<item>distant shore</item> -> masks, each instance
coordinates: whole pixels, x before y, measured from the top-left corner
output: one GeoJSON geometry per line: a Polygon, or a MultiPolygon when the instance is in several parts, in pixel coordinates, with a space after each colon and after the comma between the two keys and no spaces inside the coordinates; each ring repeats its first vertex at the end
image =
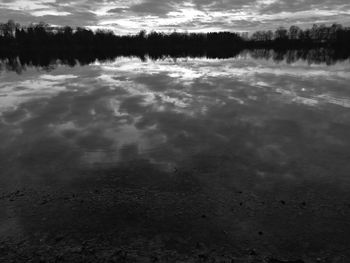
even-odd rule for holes
{"type": "Polygon", "coordinates": [[[320,48],[320,47],[331,48],[347,48],[350,42],[350,27],[345,27],[339,24],[334,24],[330,26],[322,25],[314,25],[308,29],[302,29],[294,25],[289,28],[280,27],[273,31],[269,30],[265,31],[257,31],[250,35],[241,33],[229,32],[187,33],[182,33],[174,32],[170,33],[156,32],[153,31],[148,33],[142,29],[138,34],[130,35],[118,35],[111,31],[105,30],[101,30],[93,31],[87,28],[57,27],[53,27],[45,23],[33,24],[29,26],[23,26],[11,20],[6,23],[0,23],[0,50],[17,52],[21,51],[38,50],[60,50],[64,51],[75,50],[94,51],[92,50],[127,51],[137,52],[156,51],[158,50],[164,52],[194,51],[236,50],[260,48],[287,49],[320,48]]]}

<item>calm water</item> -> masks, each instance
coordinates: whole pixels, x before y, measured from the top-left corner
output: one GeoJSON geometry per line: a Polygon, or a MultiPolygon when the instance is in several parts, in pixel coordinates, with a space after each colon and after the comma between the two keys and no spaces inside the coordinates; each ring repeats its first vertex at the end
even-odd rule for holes
{"type": "Polygon", "coordinates": [[[275,179],[296,183],[305,180],[320,182],[326,181],[344,188],[348,180],[350,169],[350,88],[350,62],[345,61],[329,66],[325,64],[311,64],[301,60],[291,63],[262,59],[253,59],[248,53],[235,58],[225,59],[185,58],[141,61],[137,58],[122,57],[109,62],[71,67],[60,65],[47,69],[27,67],[19,73],[7,70],[1,71],[0,93],[1,135],[0,162],[4,184],[56,179],[68,179],[60,176],[88,167],[117,165],[122,162],[143,159],[155,165],[160,169],[172,170],[179,166],[194,164],[194,159],[205,159],[203,165],[221,169],[225,165],[225,173],[235,174],[229,167],[244,165],[257,180],[256,185],[275,179]],[[232,162],[231,157],[239,158],[232,162]]]}
{"type": "MultiPolygon", "coordinates": [[[[222,220],[221,224],[237,223],[236,227],[247,230],[264,224],[273,244],[283,243],[278,235],[288,236],[290,247],[323,247],[322,242],[342,244],[342,238],[349,231],[350,147],[350,64],[348,60],[331,63],[315,63],[299,59],[292,61],[257,58],[245,53],[234,58],[222,59],[186,58],[153,60],[128,57],[120,57],[112,61],[98,62],[83,66],[78,64],[73,67],[62,64],[42,68],[27,66],[13,71],[11,67],[3,65],[0,77],[0,146],[1,190],[7,190],[25,186],[38,187],[42,185],[76,182],[85,176],[98,176],[98,172],[111,169],[138,170],[141,179],[152,185],[156,179],[145,175],[150,170],[175,177],[178,171],[186,171],[188,178],[173,186],[173,190],[180,191],[195,184],[202,191],[222,202],[230,203],[227,193],[237,191],[250,192],[252,206],[261,213],[257,218],[246,217],[239,222],[222,220]],[[258,199],[278,207],[280,201],[292,203],[296,208],[311,204],[312,208],[304,218],[293,217],[292,222],[282,226],[282,221],[288,221],[293,213],[272,212],[267,215],[260,211],[258,199]],[[297,237],[290,233],[291,227],[304,243],[292,244],[290,240],[297,237]],[[306,240],[312,236],[317,243],[306,240]]],[[[224,212],[216,207],[217,214],[224,212]]]]}

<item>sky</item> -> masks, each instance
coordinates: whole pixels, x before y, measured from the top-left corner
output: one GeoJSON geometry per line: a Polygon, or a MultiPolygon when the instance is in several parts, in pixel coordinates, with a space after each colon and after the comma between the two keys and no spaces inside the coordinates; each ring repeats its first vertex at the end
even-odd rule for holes
{"type": "Polygon", "coordinates": [[[213,1],[205,0],[131,0],[127,1],[117,0],[0,0],[0,15],[2,22],[12,19],[22,24],[26,24],[43,21],[50,24],[62,26],[69,25],[74,27],[79,26],[110,29],[121,34],[135,33],[141,30],[150,31],[154,30],[167,32],[172,31],[204,32],[211,31],[251,31],[266,29],[274,29],[280,26],[288,27],[293,24],[303,27],[307,27],[315,23],[331,24],[335,22],[350,26],[350,0],[217,0],[213,1]]]}

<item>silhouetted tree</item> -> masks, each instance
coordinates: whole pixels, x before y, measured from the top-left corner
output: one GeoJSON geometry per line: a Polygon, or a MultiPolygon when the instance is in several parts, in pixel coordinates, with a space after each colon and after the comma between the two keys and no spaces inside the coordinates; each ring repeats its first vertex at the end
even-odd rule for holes
{"type": "Polygon", "coordinates": [[[148,33],[143,30],[135,35],[125,35],[121,36],[115,35],[112,31],[102,30],[93,31],[85,28],[59,27],[54,27],[42,22],[23,27],[11,20],[6,23],[0,24],[0,50],[10,50],[14,52],[33,50],[65,50],[83,50],[91,52],[95,52],[103,50],[111,50],[136,53],[140,55],[147,53],[156,56],[163,53],[172,54],[185,54],[189,52],[206,53],[215,54],[220,57],[224,51],[246,48],[255,48],[259,47],[270,48],[300,48],[325,47],[337,47],[346,48],[350,41],[350,28],[335,24],[331,26],[319,25],[313,25],[312,28],[303,30],[297,26],[293,25],[288,30],[284,27],[280,27],[274,32],[270,31],[258,31],[252,34],[251,38],[243,37],[239,33],[225,32],[191,33],[183,33],[173,32],[168,34],[154,31],[148,33]]]}
{"type": "Polygon", "coordinates": [[[289,28],[289,32],[288,36],[290,40],[299,40],[301,38],[301,34],[302,30],[297,26],[294,25],[289,28]]]}
{"type": "Polygon", "coordinates": [[[279,27],[275,32],[275,40],[280,40],[278,41],[287,40],[288,36],[288,32],[287,29],[286,29],[283,27],[279,27]]]}

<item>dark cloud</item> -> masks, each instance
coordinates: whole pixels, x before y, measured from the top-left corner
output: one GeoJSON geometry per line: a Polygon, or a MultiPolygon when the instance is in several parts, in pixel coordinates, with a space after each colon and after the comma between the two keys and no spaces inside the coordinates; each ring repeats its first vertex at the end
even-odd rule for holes
{"type": "Polygon", "coordinates": [[[215,1],[205,0],[194,0],[193,2],[198,9],[209,8],[214,11],[221,11],[235,9],[240,9],[244,6],[251,5],[257,2],[259,0],[236,0],[232,1],[228,0],[219,0],[215,1]]]}
{"type": "Polygon", "coordinates": [[[165,15],[169,12],[174,10],[173,7],[174,2],[168,1],[160,2],[156,0],[148,0],[138,4],[132,5],[129,10],[133,12],[146,14],[161,15],[159,16],[165,15]]]}
{"type": "Polygon", "coordinates": [[[107,12],[109,13],[113,13],[111,14],[116,13],[122,13],[128,10],[127,8],[114,8],[112,9],[111,9],[107,12]]]}
{"type": "Polygon", "coordinates": [[[288,12],[305,11],[309,10],[317,13],[317,10],[337,10],[341,8],[345,5],[347,6],[347,10],[350,10],[350,5],[349,1],[345,0],[298,0],[294,1],[286,0],[278,0],[273,3],[266,6],[259,11],[262,13],[267,13],[271,14],[281,12],[288,12]]]}
{"type": "Polygon", "coordinates": [[[167,1],[161,2],[158,0],[146,0],[142,2],[134,5],[131,5],[129,10],[135,12],[140,13],[144,13],[156,15],[165,15],[171,11],[178,11],[176,7],[186,6],[194,8],[201,11],[224,11],[236,9],[240,9],[244,6],[257,2],[257,0],[234,0],[236,1],[228,0],[218,0],[216,1],[204,0],[182,1],[184,0],[171,1],[167,1]]]}

